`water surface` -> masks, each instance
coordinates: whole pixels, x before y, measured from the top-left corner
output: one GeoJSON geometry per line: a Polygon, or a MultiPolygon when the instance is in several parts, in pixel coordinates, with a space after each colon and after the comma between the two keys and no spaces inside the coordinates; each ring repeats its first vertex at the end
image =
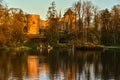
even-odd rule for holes
{"type": "Polygon", "coordinates": [[[120,54],[119,50],[115,50],[99,51],[74,51],[70,49],[66,49],[68,50],[53,50],[48,53],[47,51],[35,51],[37,50],[25,52],[25,51],[20,52],[12,51],[0,51],[0,80],[120,80],[120,54]]]}

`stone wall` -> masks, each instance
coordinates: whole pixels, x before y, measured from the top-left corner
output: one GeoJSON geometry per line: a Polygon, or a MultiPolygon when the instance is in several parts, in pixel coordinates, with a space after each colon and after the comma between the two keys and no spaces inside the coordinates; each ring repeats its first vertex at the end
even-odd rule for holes
{"type": "Polygon", "coordinates": [[[39,26],[40,16],[35,14],[28,14],[27,17],[27,22],[28,30],[28,34],[39,34],[39,26]]]}

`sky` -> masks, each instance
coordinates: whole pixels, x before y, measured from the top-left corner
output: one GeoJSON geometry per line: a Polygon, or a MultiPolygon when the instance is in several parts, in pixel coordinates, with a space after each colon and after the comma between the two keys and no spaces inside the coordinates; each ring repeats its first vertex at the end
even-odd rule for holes
{"type": "MultiPolygon", "coordinates": [[[[12,7],[13,8],[21,8],[25,13],[30,14],[39,14],[41,19],[46,19],[46,15],[48,10],[48,8],[53,1],[53,0],[7,0],[3,0],[6,5],[10,8],[12,7]]],[[[107,8],[110,9],[114,6],[112,5],[120,4],[120,0],[80,0],[83,1],[90,1],[95,5],[99,7],[99,9],[103,9],[107,8]]],[[[60,10],[62,14],[63,15],[66,9],[70,7],[72,7],[73,3],[78,0],[54,0],[55,2],[57,11],[59,14],[60,10]]]]}

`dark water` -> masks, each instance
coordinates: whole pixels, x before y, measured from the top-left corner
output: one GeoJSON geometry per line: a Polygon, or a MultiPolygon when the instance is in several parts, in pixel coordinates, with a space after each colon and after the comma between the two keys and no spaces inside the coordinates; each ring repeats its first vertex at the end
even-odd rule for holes
{"type": "Polygon", "coordinates": [[[73,51],[70,49],[66,50],[53,50],[48,53],[47,51],[40,52],[38,51],[19,52],[11,51],[0,51],[0,80],[120,80],[120,50],[116,50],[98,51],[73,51]]]}

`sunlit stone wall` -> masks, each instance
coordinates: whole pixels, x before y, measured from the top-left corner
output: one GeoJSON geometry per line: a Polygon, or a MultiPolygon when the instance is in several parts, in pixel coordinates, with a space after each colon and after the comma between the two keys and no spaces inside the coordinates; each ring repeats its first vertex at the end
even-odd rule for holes
{"type": "Polygon", "coordinates": [[[40,16],[36,14],[29,14],[27,15],[27,19],[28,23],[27,21],[28,30],[28,34],[39,34],[39,24],[40,16]]]}
{"type": "Polygon", "coordinates": [[[48,20],[40,20],[40,29],[48,29],[46,28],[50,25],[49,24],[48,20]]]}
{"type": "Polygon", "coordinates": [[[76,21],[76,14],[70,9],[69,9],[65,12],[64,17],[64,22],[66,27],[66,31],[67,30],[70,32],[75,30],[76,28],[75,19],[76,21]]]}

